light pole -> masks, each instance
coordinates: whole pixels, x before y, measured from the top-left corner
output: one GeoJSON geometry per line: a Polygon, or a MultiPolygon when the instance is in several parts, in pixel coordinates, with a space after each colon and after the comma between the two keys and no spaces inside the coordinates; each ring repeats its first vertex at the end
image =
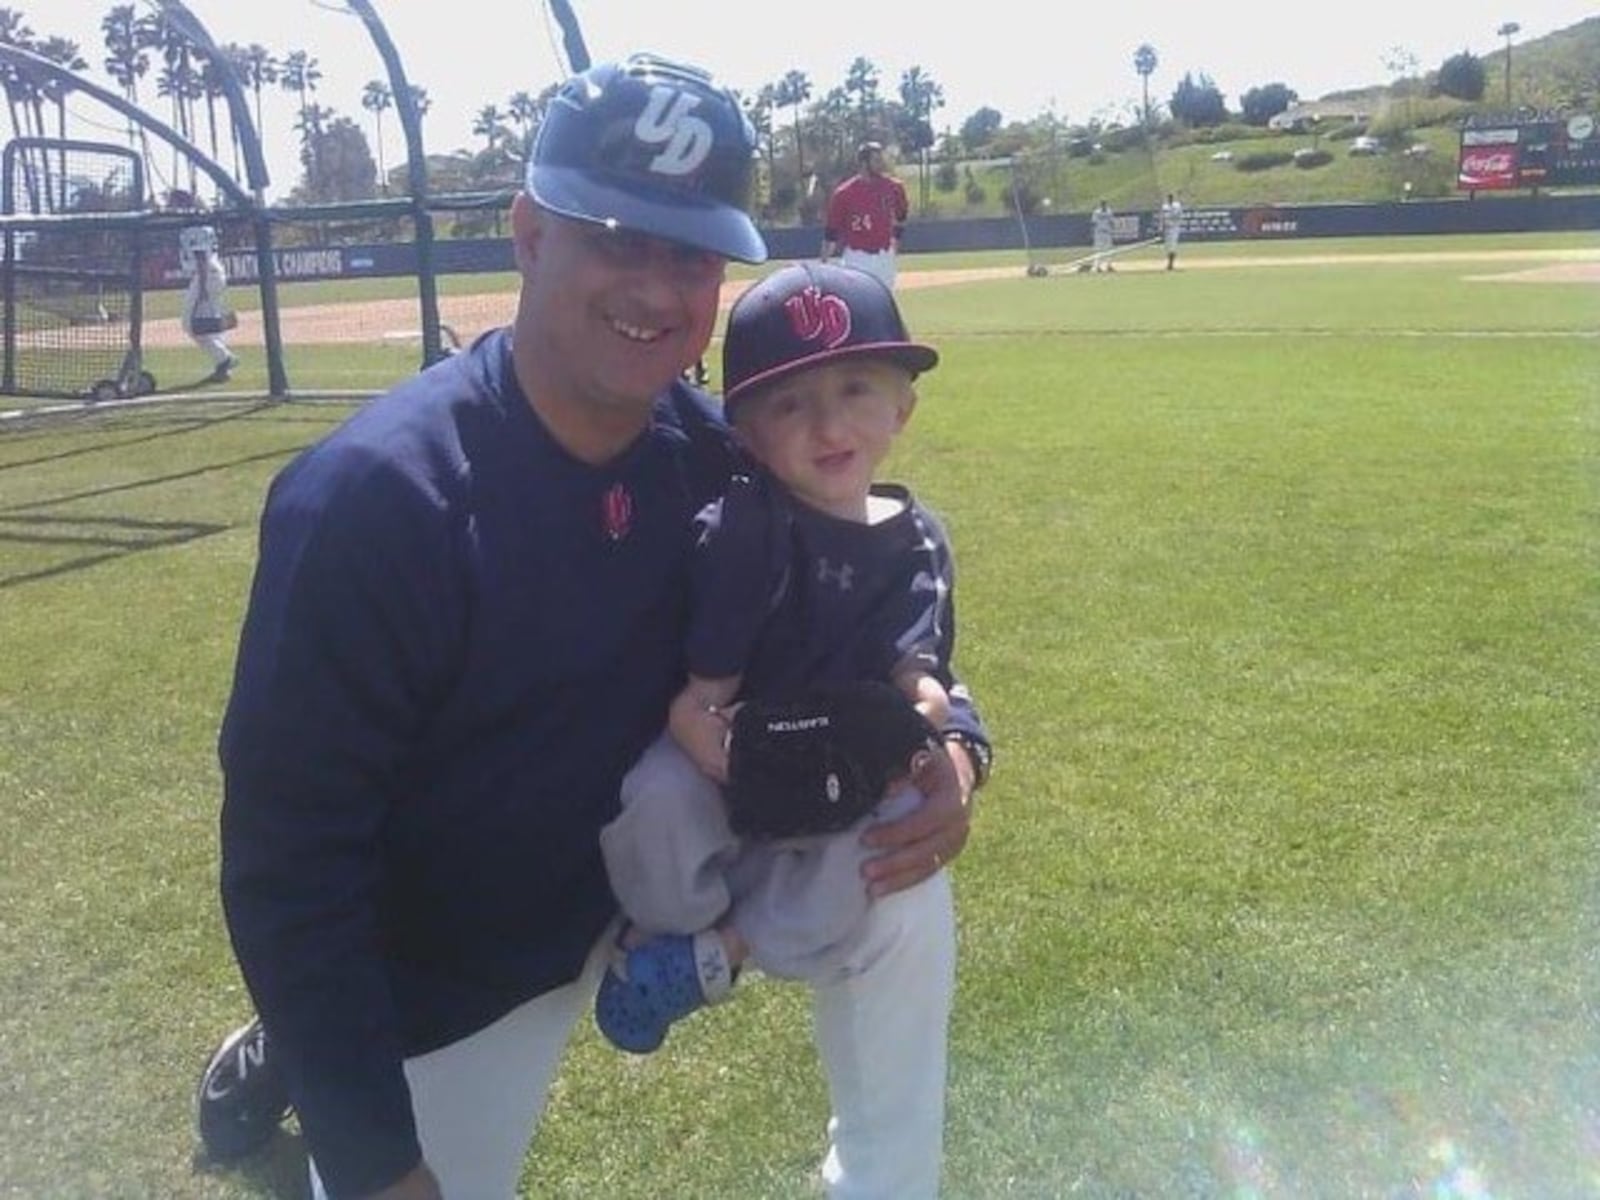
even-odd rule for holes
{"type": "Polygon", "coordinates": [[[1504,79],[1505,105],[1509,110],[1511,103],[1511,38],[1520,31],[1520,25],[1514,21],[1508,21],[1501,24],[1497,30],[1497,34],[1505,39],[1506,47],[1504,79]]]}

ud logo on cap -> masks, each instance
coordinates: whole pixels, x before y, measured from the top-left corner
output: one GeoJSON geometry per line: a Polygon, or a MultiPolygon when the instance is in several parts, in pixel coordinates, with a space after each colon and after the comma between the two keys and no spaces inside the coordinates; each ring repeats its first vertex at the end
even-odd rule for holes
{"type": "Polygon", "coordinates": [[[664,149],[649,164],[650,171],[670,176],[688,175],[704,162],[713,148],[714,136],[709,123],[690,114],[700,102],[699,97],[665,86],[652,87],[647,104],[635,123],[634,135],[646,145],[664,145],[664,149]]]}
{"type": "Polygon", "coordinates": [[[828,349],[836,347],[848,339],[852,328],[852,315],[849,307],[843,298],[833,294],[826,294],[814,286],[808,286],[783,303],[794,333],[805,342],[819,341],[828,349]]]}

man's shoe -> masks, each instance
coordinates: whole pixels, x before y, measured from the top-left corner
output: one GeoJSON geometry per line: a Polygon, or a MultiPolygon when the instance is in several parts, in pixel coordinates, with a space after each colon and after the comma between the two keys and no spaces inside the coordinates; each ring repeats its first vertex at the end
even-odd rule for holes
{"type": "Polygon", "coordinates": [[[197,1091],[197,1121],[200,1138],[210,1158],[223,1161],[239,1158],[267,1144],[291,1109],[280,1070],[274,1064],[264,1028],[258,1018],[230,1034],[214,1054],[201,1077],[197,1091]]]}
{"type": "Polygon", "coordinates": [[[661,935],[619,954],[605,974],[596,997],[595,1016],[600,1030],[616,1047],[637,1054],[647,1054],[660,1047],[671,1024],[699,1008],[725,999],[732,989],[735,973],[729,962],[721,939],[714,930],[694,935],[661,935]]]}

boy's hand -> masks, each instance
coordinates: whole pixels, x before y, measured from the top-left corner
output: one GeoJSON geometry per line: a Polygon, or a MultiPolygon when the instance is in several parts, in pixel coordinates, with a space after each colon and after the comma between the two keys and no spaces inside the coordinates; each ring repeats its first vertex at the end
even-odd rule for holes
{"type": "Polygon", "coordinates": [[[700,770],[717,783],[726,785],[728,778],[727,738],[732,715],[737,707],[727,709],[708,706],[686,691],[675,699],[669,712],[669,727],[674,739],[700,770]]]}

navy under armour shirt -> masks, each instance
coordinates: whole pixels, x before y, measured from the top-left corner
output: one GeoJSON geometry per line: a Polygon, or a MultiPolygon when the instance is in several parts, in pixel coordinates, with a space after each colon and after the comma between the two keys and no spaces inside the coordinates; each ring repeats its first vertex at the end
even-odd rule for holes
{"type": "Polygon", "coordinates": [[[941,523],[902,486],[878,482],[873,497],[894,506],[894,514],[872,524],[836,518],[802,502],[768,472],[753,464],[731,482],[722,498],[701,512],[691,575],[693,606],[687,643],[687,669],[704,679],[742,675],[740,698],[789,699],[809,687],[867,679],[889,682],[896,668],[908,662],[935,676],[947,690],[960,691],[950,669],[955,634],[952,554],[941,523]]]}

